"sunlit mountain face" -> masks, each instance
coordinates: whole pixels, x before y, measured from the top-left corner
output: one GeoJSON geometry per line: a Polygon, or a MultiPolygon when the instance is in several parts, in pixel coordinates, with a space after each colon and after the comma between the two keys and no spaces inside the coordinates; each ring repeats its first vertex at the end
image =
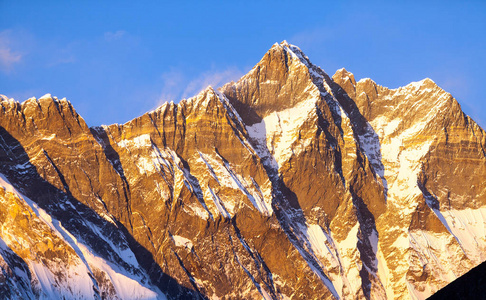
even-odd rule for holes
{"type": "Polygon", "coordinates": [[[331,77],[296,47],[285,42],[273,45],[249,73],[217,90],[209,87],[192,98],[166,104],[127,123],[89,128],[70,102],[47,95],[18,102],[3,95],[0,102],[0,209],[0,299],[409,299],[425,299],[486,259],[486,132],[464,113],[457,101],[428,78],[397,89],[388,89],[367,78],[356,81],[353,74],[341,68],[331,77]]]}

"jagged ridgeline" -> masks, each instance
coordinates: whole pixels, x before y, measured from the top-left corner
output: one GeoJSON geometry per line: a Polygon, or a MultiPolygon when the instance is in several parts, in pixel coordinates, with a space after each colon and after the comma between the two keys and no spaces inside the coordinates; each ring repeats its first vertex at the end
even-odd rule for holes
{"type": "Polygon", "coordinates": [[[341,68],[332,78],[312,63],[297,47],[284,42],[274,45],[247,75],[216,90],[210,87],[194,97],[175,103],[168,103],[125,124],[89,128],[68,101],[46,96],[20,103],[2,96],[0,127],[0,298],[9,299],[104,299],[356,299],[424,299],[486,259],[486,133],[462,111],[457,101],[428,78],[394,90],[378,85],[368,78],[356,82],[352,74],[341,68]]]}

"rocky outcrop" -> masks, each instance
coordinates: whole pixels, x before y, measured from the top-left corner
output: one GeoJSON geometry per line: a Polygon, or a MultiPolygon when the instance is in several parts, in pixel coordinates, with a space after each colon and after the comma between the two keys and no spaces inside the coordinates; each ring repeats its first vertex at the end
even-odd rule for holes
{"type": "Polygon", "coordinates": [[[429,79],[392,90],[365,79],[356,82],[353,75],[342,68],[331,77],[313,63],[296,47],[285,42],[274,45],[248,74],[216,91],[211,86],[193,98],[166,104],[127,123],[89,128],[68,101],[46,96],[21,103],[2,97],[0,125],[0,158],[3,190],[0,194],[2,226],[0,232],[0,293],[8,298],[29,297],[141,298],[284,299],[425,298],[484,260],[485,238],[483,212],[485,206],[486,136],[483,130],[462,112],[456,100],[429,79]],[[74,280],[84,283],[72,287],[74,280]]]}

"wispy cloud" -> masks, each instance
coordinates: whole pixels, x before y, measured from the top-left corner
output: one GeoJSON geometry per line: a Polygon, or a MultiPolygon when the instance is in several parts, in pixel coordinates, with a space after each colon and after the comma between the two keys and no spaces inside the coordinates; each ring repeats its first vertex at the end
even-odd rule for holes
{"type": "Polygon", "coordinates": [[[126,34],[126,31],[123,30],[119,30],[115,32],[105,32],[104,37],[106,41],[112,41],[120,39],[126,34]]]}
{"type": "Polygon", "coordinates": [[[182,97],[185,98],[196,95],[198,93],[202,90],[209,86],[216,88],[221,86],[228,82],[236,80],[240,78],[244,74],[238,69],[233,67],[221,71],[211,70],[203,73],[189,82],[183,92],[182,97]]]}
{"type": "Polygon", "coordinates": [[[191,77],[179,70],[174,69],[162,74],[161,78],[162,80],[162,90],[157,105],[157,107],[168,101],[175,101],[194,96],[209,86],[217,88],[228,82],[238,80],[244,73],[239,69],[235,67],[231,67],[223,70],[217,70],[216,67],[201,73],[194,77],[191,77]]]}
{"type": "Polygon", "coordinates": [[[161,89],[162,91],[160,94],[157,105],[158,106],[166,102],[178,100],[177,98],[180,97],[183,89],[185,80],[183,73],[179,70],[173,69],[167,72],[166,72],[161,75],[162,85],[161,89]]]}
{"type": "Polygon", "coordinates": [[[53,44],[49,45],[50,49],[49,52],[54,54],[49,57],[48,55],[48,60],[46,60],[46,67],[52,67],[65,64],[72,64],[78,62],[77,56],[79,49],[83,49],[83,42],[74,40],[76,41],[72,41],[65,45],[59,45],[53,44]]]}
{"type": "Polygon", "coordinates": [[[20,62],[22,58],[22,54],[12,48],[11,30],[4,30],[0,32],[0,71],[6,72],[10,72],[15,64],[20,62]]]}

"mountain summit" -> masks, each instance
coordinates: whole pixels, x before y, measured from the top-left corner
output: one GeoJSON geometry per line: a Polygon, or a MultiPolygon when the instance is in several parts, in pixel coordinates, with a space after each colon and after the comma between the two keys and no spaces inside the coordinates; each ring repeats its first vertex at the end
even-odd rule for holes
{"type": "Polygon", "coordinates": [[[394,90],[383,87],[366,78],[356,82],[352,73],[340,68],[332,77],[311,62],[297,46],[283,42],[273,46],[247,75],[216,90],[210,87],[191,98],[166,104],[127,123],[89,128],[70,103],[48,95],[21,103],[1,96],[0,146],[0,295],[7,299],[135,299],[356,299],[426,298],[486,259],[486,220],[486,133],[470,118],[463,113],[457,101],[428,78],[394,90]]]}

